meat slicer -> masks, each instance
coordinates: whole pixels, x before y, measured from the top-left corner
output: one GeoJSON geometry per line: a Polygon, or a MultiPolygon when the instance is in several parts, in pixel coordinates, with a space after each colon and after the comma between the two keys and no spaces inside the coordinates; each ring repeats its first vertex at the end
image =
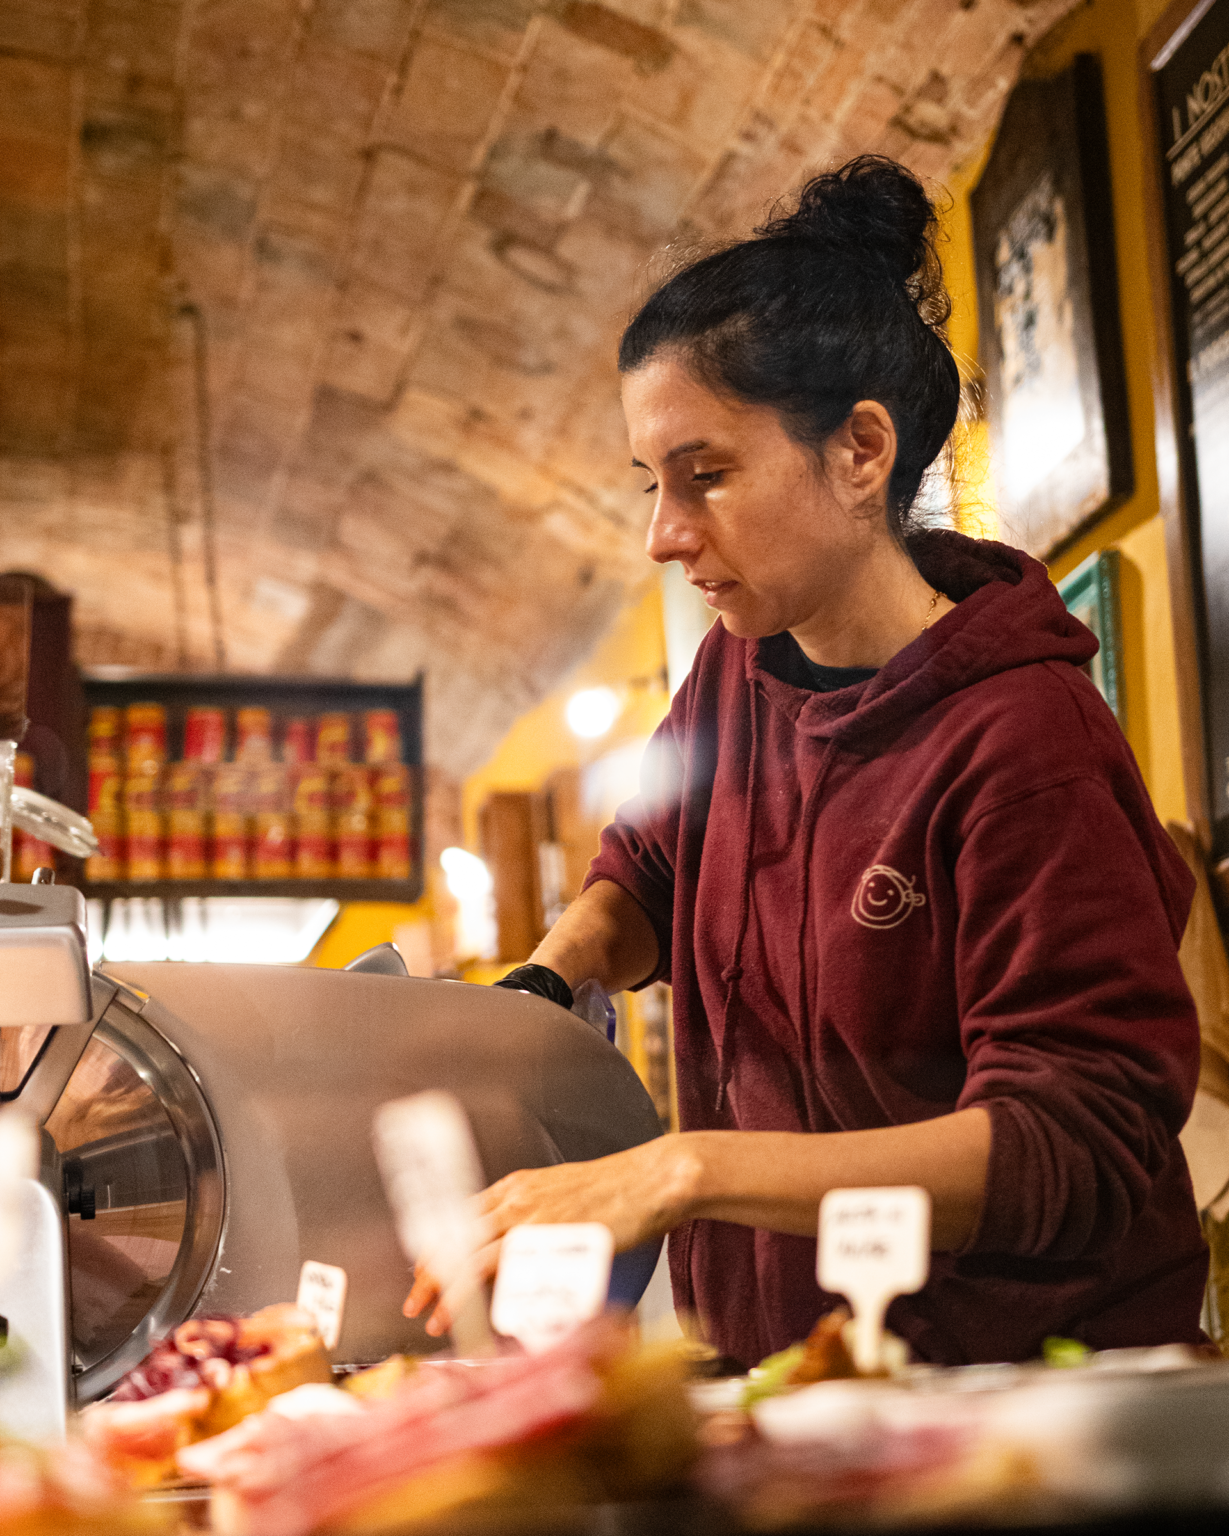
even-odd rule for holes
{"type": "MultiPolygon", "coordinates": [[[[44,1151],[37,1189],[37,1243],[27,1240],[25,1264],[0,1283],[0,1311],[28,1361],[20,1385],[0,1376],[0,1428],[45,1436],[62,1432],[67,1408],[102,1396],[169,1331],[194,1313],[243,1312],[295,1297],[302,1262],[312,1259],[346,1269],[349,1295],[335,1360],[354,1364],[439,1347],[400,1312],[409,1277],[375,1161],[370,1132],[374,1111],[384,1101],[430,1088],[452,1091],[467,1110],[488,1181],[518,1168],[595,1158],[645,1141],[661,1131],[652,1102],[626,1059],[594,1027],[544,999],[500,989],[407,977],[395,951],[385,945],[346,971],[227,964],[131,963],[85,973],[84,914],[78,892],[54,886],[0,885],[0,969],[26,904],[52,901],[79,990],[72,1019],[61,1002],[21,1028],[6,1028],[7,1096],[40,1123],[44,1151]]],[[[617,1258],[611,1298],[634,1306],[651,1277],[660,1245],[650,1244],[617,1258]]]]}

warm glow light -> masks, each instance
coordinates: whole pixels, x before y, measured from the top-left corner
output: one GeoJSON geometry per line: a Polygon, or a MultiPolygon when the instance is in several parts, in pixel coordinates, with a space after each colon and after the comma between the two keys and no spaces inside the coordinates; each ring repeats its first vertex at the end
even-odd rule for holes
{"type": "Polygon", "coordinates": [[[458,901],[490,893],[493,888],[492,878],[488,868],[482,859],[456,846],[444,849],[440,856],[440,863],[445,872],[448,889],[458,901]]]}
{"type": "Polygon", "coordinates": [[[497,953],[498,945],[491,873],[483,860],[456,846],[444,849],[440,856],[440,864],[444,871],[448,889],[459,904],[456,922],[458,955],[463,958],[490,959],[497,953]]]}
{"type": "Polygon", "coordinates": [[[609,687],[599,687],[580,691],[571,697],[566,707],[566,717],[569,728],[578,736],[588,739],[600,737],[610,730],[621,712],[621,706],[617,694],[609,687]]]}

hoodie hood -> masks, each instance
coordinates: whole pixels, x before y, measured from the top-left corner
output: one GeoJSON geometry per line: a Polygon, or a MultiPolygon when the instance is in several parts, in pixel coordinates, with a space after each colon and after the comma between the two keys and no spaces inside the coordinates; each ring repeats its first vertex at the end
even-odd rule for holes
{"type": "Polygon", "coordinates": [[[1021,551],[993,541],[973,539],[950,530],[923,530],[908,537],[907,549],[925,580],[956,603],[956,607],[893,657],[868,682],[831,693],[814,693],[780,681],[768,667],[782,636],[747,643],[747,677],[803,731],[852,751],[873,751],[940,700],[975,683],[1018,667],[1053,660],[1083,666],[1099,649],[1095,635],[1068,612],[1044,565],[1021,551]]]}

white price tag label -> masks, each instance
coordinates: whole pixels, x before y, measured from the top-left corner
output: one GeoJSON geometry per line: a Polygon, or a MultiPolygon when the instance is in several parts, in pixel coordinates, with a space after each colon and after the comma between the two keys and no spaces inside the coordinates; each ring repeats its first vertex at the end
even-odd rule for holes
{"type": "Polygon", "coordinates": [[[481,1169],[464,1109],[455,1097],[443,1091],[431,1091],[382,1105],[375,1115],[374,1136],[377,1159],[391,1204],[401,1245],[412,1261],[424,1261],[444,1288],[457,1287],[463,1299],[454,1305],[451,1331],[458,1351],[463,1354],[489,1353],[492,1343],[478,1280],[470,1274],[479,1236],[471,1204],[483,1184],[481,1169]]]}
{"type": "Polygon", "coordinates": [[[344,1268],[309,1260],[304,1262],[301,1270],[296,1304],[313,1317],[325,1348],[332,1351],[337,1345],[342,1325],[348,1281],[344,1268]]]}
{"type": "Polygon", "coordinates": [[[614,1248],[611,1230],[599,1223],[523,1225],[512,1228],[504,1237],[492,1304],[491,1321],[498,1333],[517,1339],[529,1353],[538,1353],[551,1347],[602,1310],[607,1299],[614,1248]]]}
{"type": "Polygon", "coordinates": [[[38,1172],[39,1152],[39,1137],[33,1120],[21,1110],[10,1108],[0,1111],[0,1279],[9,1271],[21,1250],[25,1236],[22,1223],[22,1181],[35,1178],[38,1172]]]}
{"type": "Polygon", "coordinates": [[[844,1295],[854,1311],[856,1364],[862,1371],[877,1371],[880,1363],[883,1317],[893,1297],[918,1291],[925,1283],[929,1272],[931,1203],[928,1192],[918,1186],[831,1190],[820,1203],[817,1277],[823,1290],[844,1295]]]}

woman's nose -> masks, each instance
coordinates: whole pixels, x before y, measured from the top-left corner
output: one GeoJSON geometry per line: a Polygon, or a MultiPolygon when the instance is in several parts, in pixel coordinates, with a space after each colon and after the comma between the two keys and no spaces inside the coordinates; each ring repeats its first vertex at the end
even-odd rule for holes
{"type": "Polygon", "coordinates": [[[677,560],[687,562],[699,552],[700,538],[691,518],[665,494],[660,494],[656,503],[646,537],[646,552],[651,560],[662,564],[677,560]]]}

